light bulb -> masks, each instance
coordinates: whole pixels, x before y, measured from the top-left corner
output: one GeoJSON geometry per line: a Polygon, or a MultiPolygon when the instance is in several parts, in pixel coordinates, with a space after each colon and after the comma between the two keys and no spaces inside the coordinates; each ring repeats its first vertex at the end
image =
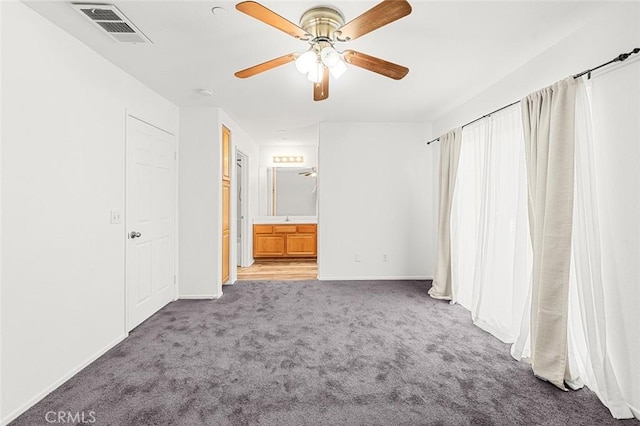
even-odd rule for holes
{"type": "Polygon", "coordinates": [[[328,68],[333,78],[337,79],[345,73],[348,69],[348,68],[342,59],[341,59],[333,66],[328,68]]]}
{"type": "Polygon", "coordinates": [[[314,83],[319,83],[322,81],[324,73],[324,67],[322,63],[318,61],[315,65],[311,67],[307,76],[308,80],[314,83]]]}
{"type": "Polygon", "coordinates": [[[295,61],[295,65],[299,72],[305,74],[309,72],[313,65],[317,60],[317,56],[315,52],[311,50],[308,50],[297,58],[295,61]]]}
{"type": "Polygon", "coordinates": [[[322,49],[320,56],[322,61],[326,66],[330,68],[340,61],[340,54],[331,46],[327,46],[322,49]]]}

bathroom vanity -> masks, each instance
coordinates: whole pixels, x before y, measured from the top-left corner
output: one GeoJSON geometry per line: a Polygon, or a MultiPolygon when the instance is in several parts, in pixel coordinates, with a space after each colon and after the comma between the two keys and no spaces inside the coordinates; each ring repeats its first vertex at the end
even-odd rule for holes
{"type": "Polygon", "coordinates": [[[271,223],[256,223],[253,227],[253,257],[257,259],[264,258],[313,258],[317,257],[317,223],[300,223],[288,221],[273,221],[272,219],[271,223]]]}

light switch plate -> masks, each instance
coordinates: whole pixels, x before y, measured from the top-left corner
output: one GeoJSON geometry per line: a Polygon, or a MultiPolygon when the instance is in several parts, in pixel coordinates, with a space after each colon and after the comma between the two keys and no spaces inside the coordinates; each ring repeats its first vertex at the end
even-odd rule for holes
{"type": "Polygon", "coordinates": [[[121,224],[122,222],[122,215],[120,210],[111,210],[110,219],[111,217],[110,222],[112,224],[121,224]]]}

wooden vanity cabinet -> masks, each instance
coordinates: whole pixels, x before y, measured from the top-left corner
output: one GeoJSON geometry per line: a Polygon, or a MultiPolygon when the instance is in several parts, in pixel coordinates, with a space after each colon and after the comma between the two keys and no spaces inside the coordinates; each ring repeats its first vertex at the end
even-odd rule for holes
{"type": "Polygon", "coordinates": [[[276,224],[270,225],[264,224],[254,225],[253,248],[254,258],[310,258],[317,257],[317,224],[276,224]]]}

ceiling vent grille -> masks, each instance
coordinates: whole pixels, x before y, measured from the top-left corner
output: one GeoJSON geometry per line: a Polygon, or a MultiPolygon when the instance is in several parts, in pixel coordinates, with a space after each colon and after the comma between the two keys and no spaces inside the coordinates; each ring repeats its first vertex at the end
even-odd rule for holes
{"type": "Polygon", "coordinates": [[[97,4],[72,3],[72,6],[83,16],[117,42],[132,43],[151,43],[151,40],[147,37],[113,5],[97,4]]]}

